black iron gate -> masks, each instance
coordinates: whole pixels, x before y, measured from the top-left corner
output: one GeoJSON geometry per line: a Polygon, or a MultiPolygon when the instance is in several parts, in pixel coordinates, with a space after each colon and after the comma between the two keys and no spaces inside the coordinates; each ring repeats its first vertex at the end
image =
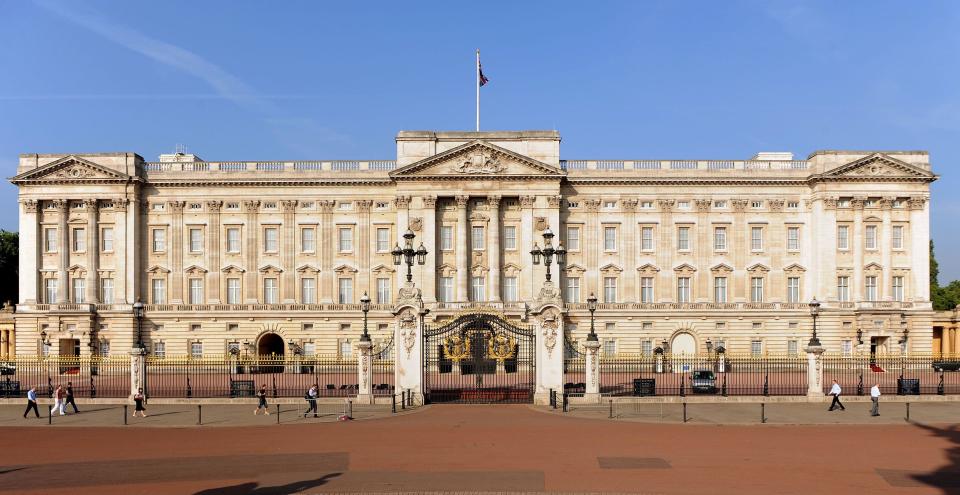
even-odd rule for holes
{"type": "Polygon", "coordinates": [[[427,402],[438,403],[447,402],[470,403],[529,403],[533,401],[536,377],[535,368],[535,333],[531,327],[520,327],[512,324],[496,314],[484,313],[470,313],[457,317],[452,321],[436,328],[424,327],[424,395],[427,402]]]}

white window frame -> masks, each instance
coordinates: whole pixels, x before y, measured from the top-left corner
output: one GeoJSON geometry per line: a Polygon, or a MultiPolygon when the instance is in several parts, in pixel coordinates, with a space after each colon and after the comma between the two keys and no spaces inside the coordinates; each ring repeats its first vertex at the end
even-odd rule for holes
{"type": "Polygon", "coordinates": [[[603,278],[603,297],[604,295],[603,302],[606,303],[617,303],[617,281],[618,277],[612,276],[607,276],[603,278]]]}
{"type": "Polygon", "coordinates": [[[725,226],[719,226],[714,228],[714,251],[727,251],[727,230],[725,226]]]}
{"type": "Polygon", "coordinates": [[[86,252],[86,228],[72,228],[72,251],[78,253],[82,252],[86,252]]]}
{"type": "Polygon", "coordinates": [[[48,278],[44,280],[43,288],[44,286],[44,303],[50,304],[58,302],[57,301],[58,283],[58,279],[54,278],[48,278]]]}
{"type": "Polygon", "coordinates": [[[864,229],[864,250],[875,250],[878,248],[878,244],[877,240],[879,229],[877,225],[866,225],[864,229]]]}
{"type": "Polygon", "coordinates": [[[580,295],[581,281],[580,277],[567,277],[566,298],[566,302],[571,303],[579,303],[581,299],[580,300],[580,295]]]}
{"type": "Polygon", "coordinates": [[[390,228],[386,228],[378,227],[376,230],[376,251],[380,253],[391,252],[390,239],[390,228]]]}
{"type": "Polygon", "coordinates": [[[151,299],[153,304],[166,304],[166,278],[153,278],[151,281],[151,299]]]}
{"type": "Polygon", "coordinates": [[[242,290],[241,279],[237,277],[231,277],[226,279],[227,304],[240,304],[241,302],[242,290]],[[233,282],[235,282],[235,286],[233,286],[233,282]]]}
{"type": "Polygon", "coordinates": [[[301,277],[301,298],[302,304],[317,304],[317,281],[315,277],[309,276],[301,277]]]}
{"type": "Polygon", "coordinates": [[[902,250],[904,247],[903,237],[904,229],[903,225],[893,225],[891,233],[891,245],[892,249],[897,250],[902,250]]]}
{"type": "Polygon", "coordinates": [[[566,249],[569,251],[579,252],[581,248],[580,237],[580,226],[568,226],[566,230],[566,249]]]}
{"type": "Polygon", "coordinates": [[[58,251],[59,239],[58,232],[58,228],[44,228],[44,251],[47,253],[54,253],[58,251]]]}
{"type": "Polygon", "coordinates": [[[442,276],[439,277],[437,294],[440,302],[453,302],[454,296],[453,277],[446,277],[442,276]]]}
{"type": "Polygon", "coordinates": [[[512,251],[517,249],[517,238],[516,233],[517,231],[516,226],[509,225],[504,227],[504,238],[503,249],[512,251]]]}
{"type": "Polygon", "coordinates": [[[679,226],[677,229],[677,250],[685,252],[686,251],[690,251],[690,240],[689,235],[690,231],[690,227],[686,226],[679,226]]]}
{"type": "Polygon", "coordinates": [[[279,304],[279,279],[276,277],[263,277],[263,300],[264,304],[279,304]]]}
{"type": "Polygon", "coordinates": [[[474,251],[484,251],[485,249],[486,238],[485,233],[485,227],[479,225],[471,226],[471,249],[474,251]]]}
{"type": "Polygon", "coordinates": [[[714,277],[714,302],[720,304],[728,302],[727,295],[728,283],[727,277],[723,276],[714,277]]]}
{"type": "Polygon", "coordinates": [[[201,278],[188,278],[189,296],[189,304],[194,305],[204,304],[203,281],[201,278]]]}
{"type": "Polygon", "coordinates": [[[275,253],[279,252],[279,227],[263,227],[263,251],[266,253],[275,253]]]}
{"type": "Polygon", "coordinates": [[[440,243],[440,249],[443,251],[452,251],[454,248],[454,231],[453,226],[449,225],[442,225],[440,231],[441,236],[440,243]]]}
{"type": "Polygon", "coordinates": [[[353,279],[348,277],[338,278],[338,304],[352,304],[354,300],[353,294],[354,290],[353,283],[353,279]]]}
{"type": "Polygon", "coordinates": [[[391,279],[387,277],[378,277],[376,280],[376,304],[392,304],[392,292],[391,279]]]}
{"type": "Polygon", "coordinates": [[[751,276],[750,279],[750,295],[752,303],[760,303],[764,302],[764,277],[760,276],[751,276]]]}
{"type": "Polygon", "coordinates": [[[233,254],[241,252],[241,231],[239,227],[228,227],[226,230],[226,252],[233,254]],[[235,237],[231,235],[235,233],[235,237]]]}
{"type": "Polygon", "coordinates": [[[515,302],[519,300],[518,289],[518,277],[514,276],[508,276],[503,278],[503,298],[504,302],[515,302]]]}
{"type": "Polygon", "coordinates": [[[114,280],[111,278],[100,278],[100,299],[102,303],[107,304],[113,304],[115,296],[114,291],[114,280]]]}
{"type": "Polygon", "coordinates": [[[800,277],[796,276],[788,276],[787,279],[787,303],[800,303],[800,277]]]}
{"type": "Polygon", "coordinates": [[[311,226],[307,227],[302,227],[300,232],[301,252],[306,253],[316,253],[316,228],[311,226]]]}
{"type": "Polygon", "coordinates": [[[475,276],[470,278],[471,299],[469,300],[476,302],[481,302],[486,301],[486,278],[482,276],[475,276]]]}
{"type": "Polygon", "coordinates": [[[203,234],[202,229],[194,227],[188,229],[188,247],[190,253],[201,253],[203,250],[203,234]]]}
{"type": "Polygon", "coordinates": [[[85,290],[86,288],[85,279],[81,277],[75,277],[71,279],[72,302],[80,304],[85,303],[85,290]]]}
{"type": "Polygon", "coordinates": [[[879,294],[878,281],[879,277],[875,275],[868,275],[864,277],[864,299],[867,301],[879,301],[879,294]]]}
{"type": "Polygon", "coordinates": [[[849,250],[849,225],[837,225],[837,249],[843,251],[849,250]]]}
{"type": "Polygon", "coordinates": [[[641,303],[655,303],[655,281],[654,277],[641,277],[640,284],[641,289],[640,300],[641,303]]]}
{"type": "Polygon", "coordinates": [[[617,228],[614,226],[604,226],[603,229],[603,246],[605,252],[613,252],[617,251],[617,228]]]}
{"type": "Polygon", "coordinates": [[[787,226],[787,251],[800,251],[800,226],[787,226]]]}
{"type": "Polygon", "coordinates": [[[691,302],[691,277],[677,277],[677,303],[687,303],[691,302]]]}
{"type": "Polygon", "coordinates": [[[653,227],[649,226],[641,226],[641,251],[648,252],[654,251],[654,240],[653,227]]]}
{"type": "Polygon", "coordinates": [[[850,278],[849,276],[837,276],[837,298],[839,302],[850,302],[850,297],[849,284],[850,278]]]}
{"type": "Polygon", "coordinates": [[[763,251],[764,246],[763,237],[763,227],[757,226],[751,226],[750,235],[750,244],[752,252],[758,252],[763,251]]]}
{"type": "Polygon", "coordinates": [[[892,300],[900,302],[904,301],[904,285],[905,277],[903,276],[897,275],[892,277],[892,300]]]}
{"type": "Polygon", "coordinates": [[[112,227],[102,227],[101,232],[101,252],[107,252],[105,253],[113,252],[114,248],[114,231],[112,227]]]}

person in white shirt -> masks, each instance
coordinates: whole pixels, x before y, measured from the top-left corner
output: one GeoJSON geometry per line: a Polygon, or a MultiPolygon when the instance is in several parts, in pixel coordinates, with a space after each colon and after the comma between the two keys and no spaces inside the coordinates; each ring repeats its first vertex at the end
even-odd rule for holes
{"type": "Polygon", "coordinates": [[[828,411],[832,411],[838,407],[842,410],[846,409],[840,401],[841,389],[836,380],[833,380],[833,384],[829,394],[833,396],[833,399],[828,411]]]}
{"type": "Polygon", "coordinates": [[[875,383],[872,387],[870,391],[871,398],[872,404],[871,412],[871,416],[879,416],[879,399],[881,395],[879,385],[875,383]]]}

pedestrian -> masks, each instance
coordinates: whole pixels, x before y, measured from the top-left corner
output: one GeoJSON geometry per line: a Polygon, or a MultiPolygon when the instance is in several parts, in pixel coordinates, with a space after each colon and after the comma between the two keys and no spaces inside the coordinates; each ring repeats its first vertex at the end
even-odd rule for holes
{"type": "Polygon", "coordinates": [[[267,396],[266,385],[262,385],[256,395],[258,399],[258,404],[257,408],[253,414],[258,415],[261,409],[265,412],[266,416],[271,414],[267,408],[267,396]]]}
{"type": "Polygon", "coordinates": [[[305,398],[309,405],[308,410],[303,414],[305,419],[312,410],[314,418],[318,417],[317,400],[319,394],[318,389],[318,384],[314,384],[306,393],[305,398]]]}
{"type": "Polygon", "coordinates": [[[870,392],[872,404],[871,412],[871,416],[875,417],[879,415],[879,399],[881,395],[879,384],[875,383],[871,389],[870,392]]]}
{"type": "Polygon", "coordinates": [[[144,399],[143,389],[139,387],[137,394],[134,395],[135,406],[135,410],[133,414],[133,418],[137,416],[137,412],[140,412],[141,417],[146,418],[146,409],[144,403],[145,397],[144,399]]]}
{"type": "Polygon", "coordinates": [[[40,416],[37,404],[37,396],[35,387],[31,387],[27,393],[27,406],[25,411],[22,417],[26,418],[28,413],[32,409],[36,415],[37,418],[40,418],[40,416]]]}
{"type": "Polygon", "coordinates": [[[833,396],[833,399],[828,411],[832,411],[839,406],[840,409],[845,411],[845,407],[843,405],[840,400],[841,388],[836,380],[833,380],[833,384],[829,394],[833,396]]]}
{"type": "Polygon", "coordinates": [[[59,413],[61,416],[65,414],[65,392],[62,385],[58,385],[54,392],[54,399],[55,401],[52,410],[59,410],[59,413]]]}
{"type": "Polygon", "coordinates": [[[72,405],[73,409],[75,413],[79,413],[79,411],[76,403],[72,386],[72,383],[68,381],[66,389],[66,403],[72,405]]]}

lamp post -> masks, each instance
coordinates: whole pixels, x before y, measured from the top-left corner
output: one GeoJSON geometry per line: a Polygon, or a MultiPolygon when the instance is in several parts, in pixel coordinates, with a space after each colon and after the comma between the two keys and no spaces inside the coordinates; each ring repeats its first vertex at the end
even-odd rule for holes
{"type": "Polygon", "coordinates": [[[145,352],[145,347],[142,334],[142,322],[144,315],[144,305],[140,299],[138,298],[132,306],[133,312],[137,322],[137,344],[140,351],[141,375],[143,393],[145,397],[149,397],[147,385],[147,370],[145,352]]]}
{"type": "Polygon", "coordinates": [[[558,268],[564,264],[567,251],[563,248],[562,243],[558,243],[558,245],[555,249],[552,244],[552,240],[555,235],[549,227],[543,232],[544,244],[542,250],[536,243],[530,253],[532,256],[534,265],[539,265],[542,256],[546,271],[546,281],[550,283],[551,279],[550,265],[552,264],[555,255],[558,268]]]}
{"type": "Polygon", "coordinates": [[[363,313],[363,332],[360,339],[361,342],[370,342],[371,339],[368,333],[368,313],[370,309],[370,304],[371,300],[366,291],[360,299],[361,309],[363,313]]]}
{"type": "Polygon", "coordinates": [[[417,249],[413,249],[413,241],[415,234],[409,229],[402,235],[405,240],[404,247],[400,247],[399,242],[391,252],[393,258],[394,264],[398,266],[403,263],[407,265],[407,271],[406,280],[408,283],[412,282],[412,268],[415,259],[418,265],[424,265],[428,252],[422,243],[417,249]]]}
{"type": "Polygon", "coordinates": [[[814,298],[809,302],[810,313],[813,319],[813,331],[812,336],[808,344],[809,347],[820,347],[821,345],[820,341],[817,336],[817,332],[816,328],[817,320],[820,310],[821,303],[814,298]]]}
{"type": "Polygon", "coordinates": [[[905,313],[900,313],[900,324],[902,329],[901,352],[906,353],[908,341],[909,331],[907,327],[907,322],[905,313]]]}
{"type": "Polygon", "coordinates": [[[598,337],[595,331],[595,322],[594,315],[597,308],[597,299],[595,295],[591,293],[587,300],[588,305],[588,309],[590,313],[590,330],[587,336],[587,342],[598,342],[598,337]]]}

